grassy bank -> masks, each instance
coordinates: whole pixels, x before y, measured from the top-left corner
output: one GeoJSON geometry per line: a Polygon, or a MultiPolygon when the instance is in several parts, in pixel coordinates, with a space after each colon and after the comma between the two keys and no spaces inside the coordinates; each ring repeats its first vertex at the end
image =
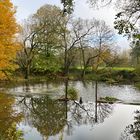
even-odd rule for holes
{"type": "MultiPolygon", "coordinates": [[[[118,83],[122,82],[127,83],[136,82],[134,81],[140,80],[137,75],[135,71],[135,68],[131,67],[99,67],[97,71],[96,72],[90,68],[87,69],[85,73],[84,79],[87,80],[94,80],[98,79],[96,80],[101,81],[112,83],[118,83]]],[[[69,78],[73,80],[76,79],[81,79],[82,77],[81,78],[82,69],[78,68],[71,68],[70,71],[69,78]]]]}
{"type": "MultiPolygon", "coordinates": [[[[134,68],[130,67],[99,67],[99,68],[96,72],[90,68],[88,68],[85,72],[85,76],[83,77],[81,77],[82,71],[83,70],[78,67],[76,68],[72,68],[69,70],[69,74],[68,77],[65,77],[62,71],[61,71],[54,73],[49,72],[43,73],[34,73],[32,72],[29,78],[30,83],[31,82],[51,81],[55,81],[53,80],[59,81],[63,80],[66,78],[70,79],[71,80],[96,80],[111,83],[129,83],[136,82],[140,81],[140,79],[138,75],[136,73],[134,68]]],[[[25,80],[23,75],[22,74],[18,72],[18,75],[16,72],[11,80],[11,81],[16,83],[17,82],[24,82],[29,81],[27,80],[25,80]]]]}

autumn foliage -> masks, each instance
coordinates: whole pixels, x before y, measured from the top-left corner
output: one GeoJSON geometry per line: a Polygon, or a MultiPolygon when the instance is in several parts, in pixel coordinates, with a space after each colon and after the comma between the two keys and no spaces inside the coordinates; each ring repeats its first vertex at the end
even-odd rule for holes
{"type": "Polygon", "coordinates": [[[15,9],[13,5],[10,1],[11,0],[1,0],[0,3],[0,79],[4,79],[7,78],[7,77],[11,71],[15,70],[16,66],[14,63],[13,63],[16,56],[16,53],[19,48],[19,46],[16,42],[15,36],[16,38],[16,33],[18,32],[19,28],[14,15],[15,15],[15,9]]]}

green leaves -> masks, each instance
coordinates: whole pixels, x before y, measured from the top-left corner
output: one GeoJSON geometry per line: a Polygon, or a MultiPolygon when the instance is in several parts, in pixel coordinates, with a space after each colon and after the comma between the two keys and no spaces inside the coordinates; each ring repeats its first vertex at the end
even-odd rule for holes
{"type": "Polygon", "coordinates": [[[129,21],[121,20],[123,19],[119,20],[118,20],[113,23],[115,24],[114,28],[118,30],[118,34],[125,34],[129,35],[134,29],[134,25],[132,25],[129,21]]]}
{"type": "Polygon", "coordinates": [[[140,39],[140,34],[134,34],[133,37],[137,39],[140,39]]]}
{"type": "Polygon", "coordinates": [[[51,56],[47,57],[43,54],[39,54],[38,56],[37,54],[33,62],[33,68],[35,71],[36,72],[50,72],[54,73],[59,71],[60,69],[60,62],[58,58],[50,54],[50,55],[51,56]]]}
{"type": "Polygon", "coordinates": [[[121,12],[119,12],[116,16],[114,24],[115,24],[114,28],[117,29],[119,34],[123,34],[129,37],[133,37],[133,34],[138,34],[139,29],[139,25],[140,13],[139,15],[140,9],[140,1],[138,0],[122,0],[120,3],[121,6],[120,7],[121,12]]]}
{"type": "Polygon", "coordinates": [[[65,12],[69,14],[71,14],[73,12],[74,0],[61,0],[61,4],[62,3],[64,7],[64,11],[62,12],[66,13],[65,12]]]}

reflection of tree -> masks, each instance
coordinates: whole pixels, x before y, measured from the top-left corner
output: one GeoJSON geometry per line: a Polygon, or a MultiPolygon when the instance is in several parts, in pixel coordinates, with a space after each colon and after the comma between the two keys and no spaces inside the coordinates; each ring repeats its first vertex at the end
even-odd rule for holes
{"type": "Polygon", "coordinates": [[[111,112],[112,112],[113,108],[113,104],[103,103],[97,103],[97,122],[98,122],[102,123],[106,117],[108,117],[111,112]]]}
{"type": "Polygon", "coordinates": [[[20,103],[24,103],[24,109],[29,113],[25,115],[30,118],[28,121],[30,120],[29,124],[31,125],[32,124],[41,134],[47,138],[48,136],[55,135],[61,131],[59,130],[62,130],[66,123],[65,119],[65,106],[63,102],[55,101],[57,100],[52,100],[47,96],[43,96],[39,97],[24,97],[21,101],[20,103]]]}
{"type": "Polygon", "coordinates": [[[7,94],[0,93],[0,140],[22,140],[22,132],[18,130],[17,131],[16,125],[21,121],[22,117],[23,117],[21,113],[17,113],[16,110],[14,110],[13,106],[15,102],[15,101],[14,97],[9,96],[11,95],[5,95],[7,94]]]}
{"type": "Polygon", "coordinates": [[[125,129],[121,136],[120,140],[132,140],[134,138],[136,140],[140,140],[140,111],[137,110],[135,113],[137,115],[134,116],[134,120],[133,124],[128,125],[125,129]]]}
{"type": "Polygon", "coordinates": [[[82,101],[83,102],[73,101],[75,100],[70,101],[68,98],[68,89],[69,84],[67,78],[65,81],[65,95],[63,100],[54,100],[45,95],[43,96],[31,96],[21,97],[19,98],[19,102],[21,106],[21,108],[25,115],[25,122],[28,122],[28,125],[35,127],[46,140],[49,136],[53,136],[57,134],[59,135],[62,140],[64,137],[64,133],[67,132],[67,135],[71,135],[73,133],[75,125],[91,124],[95,124],[96,123],[95,118],[95,116],[97,116],[97,120],[99,123],[104,121],[105,118],[111,113],[113,106],[109,104],[105,103],[97,103],[97,115],[95,115],[95,103],[93,102],[88,102],[86,103],[82,101]]]}
{"type": "Polygon", "coordinates": [[[95,110],[94,106],[96,106],[93,104],[96,104],[91,102],[87,103],[79,104],[78,102],[74,102],[74,104],[72,105],[70,110],[72,114],[73,119],[79,124],[88,123],[92,124],[91,123],[91,122],[94,123],[96,122],[96,119],[98,123],[103,122],[106,117],[108,117],[108,115],[112,112],[113,106],[113,105],[106,103],[97,103],[97,113],[95,116],[95,110]],[[94,117],[97,116],[97,119],[94,117]]]}
{"type": "MultiPolygon", "coordinates": [[[[72,101],[66,102],[66,107],[69,108],[67,112],[66,111],[67,120],[67,132],[68,134],[72,134],[74,125],[92,124],[99,123],[103,122],[106,117],[111,113],[113,108],[113,104],[103,103],[98,103],[96,99],[95,102],[89,102],[85,103],[82,101],[82,97],[81,97],[80,101],[72,101]]],[[[68,80],[66,80],[65,83],[65,96],[67,99],[68,82],[68,80]]],[[[85,85],[86,87],[86,82],[85,85]]]]}

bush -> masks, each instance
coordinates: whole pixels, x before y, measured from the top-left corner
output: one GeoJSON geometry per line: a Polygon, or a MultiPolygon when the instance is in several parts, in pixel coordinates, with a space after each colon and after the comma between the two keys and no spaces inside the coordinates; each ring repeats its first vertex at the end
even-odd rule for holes
{"type": "Polygon", "coordinates": [[[78,98],[78,94],[77,90],[72,87],[68,89],[68,98],[70,98],[72,100],[76,100],[78,98]]]}
{"type": "Polygon", "coordinates": [[[140,90],[140,82],[138,82],[134,84],[135,87],[140,90]]]}
{"type": "Polygon", "coordinates": [[[137,65],[135,69],[135,73],[139,76],[140,76],[140,65],[137,65]]]}
{"type": "Polygon", "coordinates": [[[105,96],[107,97],[100,97],[100,101],[107,102],[113,102],[113,103],[117,101],[118,101],[118,99],[113,97],[105,96]]]}

